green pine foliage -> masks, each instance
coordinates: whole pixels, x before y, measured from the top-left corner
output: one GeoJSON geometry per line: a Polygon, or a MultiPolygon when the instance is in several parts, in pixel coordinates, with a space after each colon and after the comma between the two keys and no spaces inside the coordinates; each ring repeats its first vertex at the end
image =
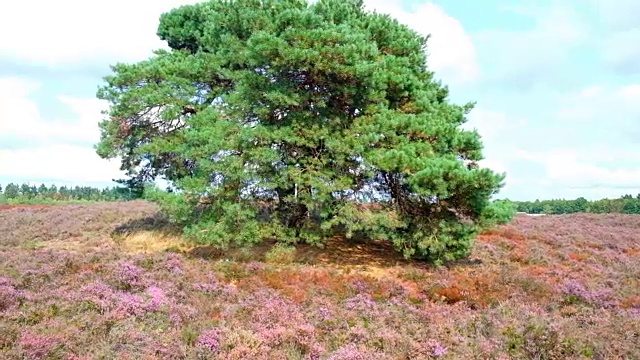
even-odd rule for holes
{"type": "Polygon", "coordinates": [[[448,99],[448,88],[436,80],[427,65],[427,39],[389,16],[364,11],[362,0],[321,0],[311,4],[303,0],[214,0],[181,7],[162,15],[157,33],[172,49],[156,51],[148,60],[131,64],[118,63],[97,96],[111,103],[107,118],[100,124],[102,136],[95,149],[102,158],[120,158],[131,182],[143,184],[162,176],[172,184],[176,192],[151,191],[148,196],[158,202],[174,220],[184,225],[186,234],[197,241],[218,246],[249,245],[271,238],[287,243],[304,242],[318,244],[335,233],[390,241],[407,256],[444,262],[469,255],[473,237],[483,226],[507,220],[504,204],[490,202],[503,184],[504,176],[477,165],[482,158],[482,142],[477,132],[461,129],[473,104],[453,105],[448,99]]]}
{"type": "Polygon", "coordinates": [[[34,204],[47,203],[70,202],[88,202],[111,201],[122,201],[139,199],[143,195],[135,193],[124,187],[115,187],[99,188],[88,186],[61,186],[59,187],[53,184],[48,187],[44,184],[37,186],[26,183],[19,185],[15,183],[9,183],[4,188],[0,185],[0,204],[6,203],[17,204],[34,204]]]}

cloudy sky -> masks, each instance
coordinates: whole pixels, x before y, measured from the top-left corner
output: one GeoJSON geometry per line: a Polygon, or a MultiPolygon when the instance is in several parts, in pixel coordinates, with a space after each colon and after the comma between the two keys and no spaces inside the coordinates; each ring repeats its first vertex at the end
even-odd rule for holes
{"type": "MultiPolygon", "coordinates": [[[[587,197],[593,199],[640,193],[640,28],[640,2],[633,0],[578,0],[554,1],[488,0],[484,1],[450,0],[432,1],[368,0],[367,7],[391,14],[421,33],[431,34],[429,64],[439,78],[449,85],[455,102],[477,101],[468,126],[478,128],[485,142],[486,166],[507,174],[507,184],[499,196],[516,200],[587,197]]],[[[113,63],[139,61],[149,56],[150,51],[164,46],[155,36],[159,14],[176,6],[195,1],[181,0],[152,0],[72,1],[25,0],[0,2],[0,33],[4,34],[0,44],[0,184],[25,181],[77,185],[111,186],[110,179],[120,177],[118,163],[101,160],[91,147],[100,138],[97,124],[106,105],[94,98],[97,88],[113,63]]]]}

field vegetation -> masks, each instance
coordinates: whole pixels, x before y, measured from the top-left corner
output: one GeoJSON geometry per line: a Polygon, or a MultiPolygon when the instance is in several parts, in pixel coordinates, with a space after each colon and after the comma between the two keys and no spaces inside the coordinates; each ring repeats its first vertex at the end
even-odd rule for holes
{"type": "Polygon", "coordinates": [[[640,305],[640,216],[616,214],[588,214],[554,215],[540,218],[518,217],[511,223],[480,234],[470,258],[439,267],[405,259],[388,244],[335,238],[323,249],[306,245],[291,247],[266,243],[252,249],[231,249],[223,251],[182,241],[179,229],[174,229],[150,202],[137,201],[80,205],[21,206],[0,210],[0,358],[19,359],[482,359],[640,359],[640,305]]]}

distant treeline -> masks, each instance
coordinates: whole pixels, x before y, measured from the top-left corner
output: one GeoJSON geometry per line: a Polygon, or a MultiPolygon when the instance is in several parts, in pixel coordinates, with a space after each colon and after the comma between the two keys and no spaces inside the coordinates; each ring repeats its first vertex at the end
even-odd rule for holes
{"type": "MultiPolygon", "coordinates": [[[[131,190],[127,186],[100,188],[81,186],[69,187],[52,185],[48,187],[44,184],[37,186],[25,183],[21,185],[10,183],[5,186],[0,185],[0,202],[26,202],[59,201],[118,201],[138,199],[142,197],[142,190],[131,190]]],[[[626,195],[616,199],[606,199],[590,201],[582,197],[572,200],[559,199],[549,200],[521,201],[511,201],[518,212],[525,212],[531,214],[556,214],[581,213],[611,213],[640,214],[640,193],[636,196],[626,195]]]]}
{"type": "Polygon", "coordinates": [[[131,192],[128,188],[122,187],[110,187],[101,189],[87,186],[78,186],[72,187],[52,185],[48,187],[43,184],[39,186],[32,185],[25,183],[20,185],[11,183],[4,186],[0,184],[0,200],[11,202],[29,202],[52,201],[108,201],[131,200],[139,197],[139,194],[131,192]]]}
{"type": "Polygon", "coordinates": [[[513,202],[516,206],[517,211],[533,214],[556,214],[581,213],[611,213],[640,214],[640,193],[636,196],[626,195],[616,199],[606,199],[590,201],[582,197],[572,200],[556,199],[558,200],[515,201],[513,202]]]}

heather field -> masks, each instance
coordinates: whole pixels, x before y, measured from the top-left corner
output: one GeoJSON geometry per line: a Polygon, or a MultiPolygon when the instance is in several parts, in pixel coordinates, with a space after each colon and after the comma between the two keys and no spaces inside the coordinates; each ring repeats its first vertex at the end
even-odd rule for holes
{"type": "Polygon", "coordinates": [[[438,268],[403,260],[383,244],[365,244],[334,239],[324,250],[300,245],[297,249],[265,246],[250,251],[238,249],[224,252],[183,243],[149,203],[139,202],[44,206],[5,206],[0,209],[0,359],[295,359],[640,359],[640,216],[579,214],[539,217],[517,217],[512,223],[480,236],[470,260],[438,268]]]}

